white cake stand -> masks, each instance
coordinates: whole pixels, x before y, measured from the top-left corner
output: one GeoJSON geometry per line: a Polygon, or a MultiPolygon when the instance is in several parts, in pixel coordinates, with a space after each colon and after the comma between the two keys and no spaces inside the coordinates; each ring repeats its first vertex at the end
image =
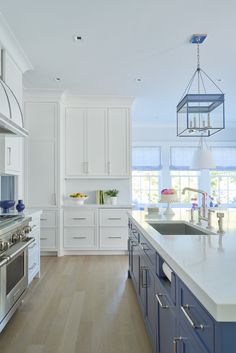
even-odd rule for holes
{"type": "Polygon", "coordinates": [[[177,197],[176,199],[176,195],[170,195],[170,197],[166,198],[166,194],[165,197],[160,200],[159,202],[162,203],[167,203],[167,207],[165,211],[163,213],[164,215],[171,216],[175,215],[175,214],[171,206],[172,203],[178,202],[177,197]]]}

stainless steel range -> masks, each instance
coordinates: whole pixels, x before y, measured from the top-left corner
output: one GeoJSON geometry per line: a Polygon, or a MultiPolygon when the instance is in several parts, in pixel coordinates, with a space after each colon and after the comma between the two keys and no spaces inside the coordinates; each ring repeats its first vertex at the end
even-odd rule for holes
{"type": "Polygon", "coordinates": [[[34,240],[34,238],[28,236],[31,231],[29,224],[31,217],[26,218],[16,215],[2,215],[0,217],[0,333],[4,327],[20,304],[26,290],[28,281],[28,247],[34,240]]]}

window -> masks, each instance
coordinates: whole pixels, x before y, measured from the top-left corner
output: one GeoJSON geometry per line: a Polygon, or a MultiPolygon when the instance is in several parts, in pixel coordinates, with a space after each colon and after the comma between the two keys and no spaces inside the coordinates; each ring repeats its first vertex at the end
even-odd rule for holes
{"type": "Polygon", "coordinates": [[[230,204],[235,203],[236,205],[236,171],[211,171],[210,173],[211,195],[214,199],[213,203],[224,204],[230,204]]]}
{"type": "Polygon", "coordinates": [[[212,147],[212,151],[214,160],[216,164],[216,170],[210,172],[210,178],[211,194],[214,199],[215,203],[227,204],[228,205],[236,204],[236,147],[230,146],[219,146],[215,147],[212,147]]]}
{"type": "Polygon", "coordinates": [[[136,170],[132,172],[132,198],[134,203],[137,204],[154,204],[158,203],[159,197],[159,173],[156,171],[136,171],[136,170]]]}
{"type": "Polygon", "coordinates": [[[159,195],[159,171],[161,168],[161,152],[160,147],[154,146],[140,146],[136,147],[133,147],[132,164],[132,197],[133,203],[140,205],[153,204],[158,203],[159,195]]]}
{"type": "Polygon", "coordinates": [[[186,192],[183,196],[182,191],[184,187],[198,188],[199,182],[199,171],[190,170],[193,157],[196,147],[188,146],[183,146],[179,147],[170,147],[170,170],[171,182],[172,188],[176,189],[180,203],[191,203],[191,198],[198,198],[198,195],[191,192],[186,192]]]}
{"type": "Polygon", "coordinates": [[[199,172],[195,171],[183,170],[179,171],[175,170],[177,171],[171,171],[171,182],[172,188],[176,189],[177,193],[178,193],[179,201],[182,203],[191,203],[191,200],[194,196],[194,198],[198,198],[198,195],[190,192],[186,192],[183,196],[182,191],[184,187],[189,187],[197,189],[199,188],[198,183],[199,185],[199,172]]]}

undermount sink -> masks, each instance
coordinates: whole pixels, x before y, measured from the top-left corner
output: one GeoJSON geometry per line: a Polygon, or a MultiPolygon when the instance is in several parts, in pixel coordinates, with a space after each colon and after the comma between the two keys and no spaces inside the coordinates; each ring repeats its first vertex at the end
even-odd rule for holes
{"type": "Polygon", "coordinates": [[[211,234],[209,231],[201,230],[195,227],[183,222],[173,222],[169,223],[149,223],[150,227],[151,226],[161,234],[164,235],[204,235],[211,234]]]}

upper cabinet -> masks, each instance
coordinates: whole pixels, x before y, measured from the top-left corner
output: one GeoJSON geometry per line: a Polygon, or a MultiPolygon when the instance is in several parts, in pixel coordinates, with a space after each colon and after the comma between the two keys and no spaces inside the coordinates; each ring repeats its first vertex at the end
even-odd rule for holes
{"type": "Polygon", "coordinates": [[[25,180],[26,200],[29,207],[41,207],[43,208],[57,206],[58,166],[58,133],[57,129],[58,125],[58,104],[55,102],[39,102],[25,102],[25,111],[26,125],[29,132],[29,137],[25,143],[25,180]]]}
{"type": "Polygon", "coordinates": [[[130,173],[130,117],[128,108],[66,108],[65,117],[65,178],[88,177],[113,177],[124,178],[129,177],[130,173]]]}

